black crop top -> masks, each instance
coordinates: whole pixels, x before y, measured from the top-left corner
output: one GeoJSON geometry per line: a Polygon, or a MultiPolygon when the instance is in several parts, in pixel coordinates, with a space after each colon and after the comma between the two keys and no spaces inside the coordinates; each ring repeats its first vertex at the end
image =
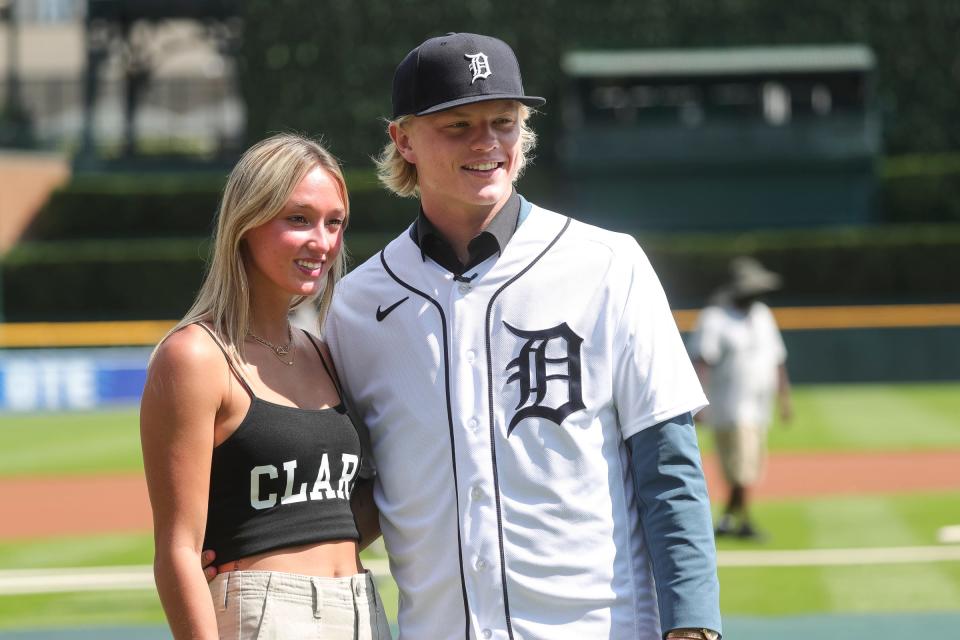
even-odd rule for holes
{"type": "MultiPolygon", "coordinates": [[[[215,550],[218,564],[276,549],[340,539],[360,539],[350,504],[350,497],[361,466],[361,439],[343,404],[328,409],[310,410],[276,404],[258,398],[230,360],[217,337],[205,325],[197,323],[207,331],[222,350],[232,371],[251,398],[249,410],[235,432],[213,450],[206,529],[203,548],[215,550]]],[[[340,393],[339,385],[313,338],[307,335],[340,393]]]]}

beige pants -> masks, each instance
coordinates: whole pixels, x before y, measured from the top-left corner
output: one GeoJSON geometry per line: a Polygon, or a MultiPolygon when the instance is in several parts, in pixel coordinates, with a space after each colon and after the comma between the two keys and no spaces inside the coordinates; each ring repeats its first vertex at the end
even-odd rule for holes
{"type": "Polygon", "coordinates": [[[369,572],[342,578],[317,577],[269,571],[234,571],[220,574],[209,584],[216,611],[219,636],[222,640],[391,640],[391,634],[376,587],[369,572]]]}
{"type": "Polygon", "coordinates": [[[766,428],[753,425],[743,425],[734,428],[724,429],[715,429],[715,442],[718,455],[727,483],[748,487],[757,483],[763,475],[766,455],[766,428]]]}

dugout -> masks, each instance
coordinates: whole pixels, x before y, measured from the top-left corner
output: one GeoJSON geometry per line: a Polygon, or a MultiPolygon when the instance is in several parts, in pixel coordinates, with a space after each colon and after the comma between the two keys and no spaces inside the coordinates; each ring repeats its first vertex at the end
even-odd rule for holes
{"type": "Polygon", "coordinates": [[[874,55],[865,45],[681,50],[573,51],[564,56],[562,64],[566,79],[563,104],[563,137],[558,153],[569,209],[586,218],[620,229],[717,230],[867,223],[872,220],[876,162],[880,149],[880,122],[874,93],[874,55]]]}

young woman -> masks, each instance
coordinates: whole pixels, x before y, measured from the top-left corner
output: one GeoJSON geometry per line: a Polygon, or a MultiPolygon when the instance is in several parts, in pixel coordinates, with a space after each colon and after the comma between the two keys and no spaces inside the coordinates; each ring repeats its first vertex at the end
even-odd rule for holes
{"type": "Polygon", "coordinates": [[[141,438],[155,530],[155,578],[168,621],[176,638],[299,638],[375,640],[391,637],[371,576],[360,565],[358,550],[380,533],[372,496],[366,435],[350,421],[326,347],[307,332],[290,328],[290,308],[319,298],[321,321],[344,266],[343,232],[348,220],[348,196],[337,161],[318,143],[300,136],[284,134],[259,142],[244,154],[228,179],[218,217],[212,261],[196,301],[186,315],[159,344],[152,357],[141,407],[141,438]],[[208,585],[200,565],[201,549],[215,550],[218,576],[208,585]]]}

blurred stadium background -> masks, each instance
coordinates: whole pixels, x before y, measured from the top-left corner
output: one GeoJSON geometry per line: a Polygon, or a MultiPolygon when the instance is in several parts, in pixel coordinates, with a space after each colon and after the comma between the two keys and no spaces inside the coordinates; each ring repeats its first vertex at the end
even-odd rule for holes
{"type": "MultiPolygon", "coordinates": [[[[662,278],[682,331],[687,331],[734,255],[751,254],[785,277],[785,289],[770,298],[787,343],[797,414],[795,425],[771,430],[772,461],[756,514],[772,535],[766,543],[721,542],[722,599],[728,638],[899,638],[926,633],[953,638],[960,623],[960,153],[956,92],[960,77],[960,4],[952,0],[807,0],[502,1],[264,0],[0,0],[0,493],[0,638],[168,638],[150,576],[149,512],[141,479],[136,409],[150,347],[187,307],[201,279],[211,223],[225,176],[242,148],[270,132],[292,129],[323,137],[345,163],[353,213],[347,242],[357,263],[373,253],[416,216],[416,204],[391,197],[377,186],[369,159],[381,146],[393,66],[417,41],[452,29],[496,34],[512,44],[523,62],[527,92],[549,98],[534,123],[540,137],[536,160],[519,186],[532,201],[636,235],[662,278]]],[[[382,548],[367,558],[382,575],[385,602],[395,601],[382,548]]],[[[713,474],[709,438],[704,438],[705,459],[713,474]]]]}

